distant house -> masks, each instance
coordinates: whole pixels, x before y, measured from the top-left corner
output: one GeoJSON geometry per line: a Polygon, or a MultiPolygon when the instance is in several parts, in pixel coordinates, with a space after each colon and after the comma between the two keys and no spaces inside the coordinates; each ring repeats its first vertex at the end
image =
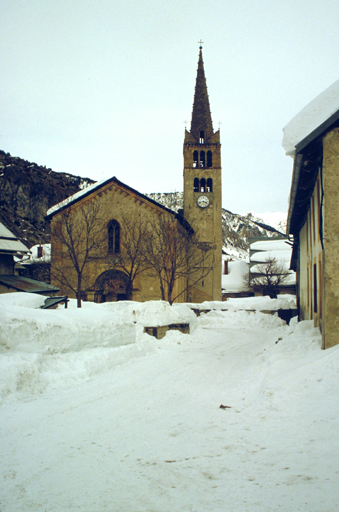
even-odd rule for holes
{"type": "Polygon", "coordinates": [[[222,299],[241,297],[253,296],[255,294],[250,289],[248,285],[248,263],[243,260],[235,259],[223,251],[222,258],[222,299]]]}
{"type": "Polygon", "coordinates": [[[0,274],[5,274],[14,275],[14,255],[21,258],[29,253],[29,250],[21,240],[17,237],[8,229],[0,222],[0,274]]]}
{"type": "Polygon", "coordinates": [[[51,244],[38,244],[31,247],[28,255],[20,259],[16,259],[15,271],[18,275],[41,281],[50,284],[51,251],[51,244]]]}
{"type": "MultiPolygon", "coordinates": [[[[278,270],[282,270],[284,273],[288,271],[290,263],[292,249],[291,244],[287,238],[255,237],[249,237],[250,254],[249,275],[249,282],[252,287],[255,282],[261,282],[265,283],[265,274],[268,262],[276,261],[278,268],[272,268],[272,283],[279,277],[278,270]]],[[[290,271],[275,288],[275,293],[280,294],[296,294],[296,279],[294,271],[290,271]]],[[[258,287],[254,287],[256,295],[262,295],[265,290],[265,285],[258,287]]]]}
{"type": "Polygon", "coordinates": [[[339,343],[339,273],[338,266],[339,242],[339,81],[337,81],[308,105],[285,127],[283,145],[288,155],[292,156],[294,161],[287,226],[287,232],[294,240],[291,266],[297,273],[297,294],[299,314],[299,319],[313,319],[315,326],[319,326],[322,333],[322,348],[328,348],[339,343]]]}
{"type": "Polygon", "coordinates": [[[0,293],[25,292],[38,293],[44,295],[52,295],[58,292],[59,288],[53,287],[46,283],[33,279],[22,276],[15,275],[15,258],[17,261],[21,258],[27,258],[30,252],[24,243],[1,223],[0,224],[0,293]]]}

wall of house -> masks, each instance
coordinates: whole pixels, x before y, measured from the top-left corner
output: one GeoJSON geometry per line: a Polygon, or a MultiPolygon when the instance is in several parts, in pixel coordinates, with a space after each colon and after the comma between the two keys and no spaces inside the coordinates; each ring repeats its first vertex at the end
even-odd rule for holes
{"type": "Polygon", "coordinates": [[[324,277],[324,289],[323,334],[323,348],[328,348],[339,343],[339,275],[338,266],[339,244],[339,208],[338,210],[339,199],[339,128],[335,128],[325,136],[323,143],[324,150],[323,167],[324,205],[324,250],[325,254],[324,277]]]}
{"type": "MultiPolygon", "coordinates": [[[[91,208],[91,201],[100,202],[100,213],[102,228],[104,232],[104,239],[100,248],[85,268],[83,275],[83,289],[90,288],[85,298],[89,300],[95,300],[96,293],[95,286],[96,279],[103,273],[115,267],[107,260],[108,250],[107,224],[114,219],[119,222],[121,229],[121,240],[124,235],[123,230],[124,218],[140,218],[145,222],[149,222],[160,214],[169,216],[173,218],[171,214],[143,199],[138,195],[113,183],[109,183],[83,200],[91,208]]],[[[59,268],[66,272],[74,287],[76,288],[77,276],[72,264],[67,266],[67,258],[62,257],[61,247],[57,240],[52,235],[52,245],[51,284],[60,287],[60,295],[76,296],[70,289],[59,282],[55,268],[59,268]]],[[[131,299],[138,301],[157,300],[161,298],[161,293],[158,279],[143,272],[137,276],[133,284],[131,299]]],[[[173,294],[173,298],[186,287],[183,279],[177,281],[173,294]]],[[[62,212],[52,217],[52,233],[58,222],[62,221],[62,212]]],[[[184,303],[187,299],[187,294],[183,293],[177,300],[184,303]]],[[[77,215],[77,207],[73,213],[77,215]]],[[[111,258],[114,262],[114,253],[111,258]]],[[[80,200],[75,206],[80,205],[80,200]]]]}
{"type": "Polygon", "coordinates": [[[315,326],[322,328],[323,296],[323,253],[321,241],[321,173],[319,172],[310,202],[310,206],[305,223],[299,234],[300,252],[299,256],[298,275],[299,298],[300,314],[301,319],[306,320],[313,319],[315,326]]]}

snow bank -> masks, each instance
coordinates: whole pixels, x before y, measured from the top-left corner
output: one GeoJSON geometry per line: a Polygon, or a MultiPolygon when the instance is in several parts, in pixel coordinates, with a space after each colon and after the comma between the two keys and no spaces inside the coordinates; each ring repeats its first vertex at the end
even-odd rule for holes
{"type": "MultiPolygon", "coordinates": [[[[136,357],[144,356],[155,350],[158,341],[143,332],[145,326],[156,326],[177,323],[189,323],[191,332],[196,328],[197,318],[189,308],[183,305],[172,306],[162,301],[152,301],[144,303],[124,302],[97,304],[83,301],[82,308],[78,309],[75,300],[71,299],[67,309],[60,305],[58,309],[41,310],[40,306],[44,303],[45,297],[36,294],[24,293],[14,293],[0,295],[0,305],[2,312],[0,319],[0,396],[37,394],[52,388],[72,386],[97,374],[108,371],[117,366],[136,357]]],[[[184,339],[189,340],[189,336],[178,333],[168,333],[162,343],[181,343],[184,339]]]]}
{"type": "Polygon", "coordinates": [[[296,299],[295,295],[285,294],[280,294],[276,299],[272,299],[268,296],[256,297],[234,298],[230,298],[225,301],[211,301],[213,302],[206,301],[200,304],[190,304],[187,306],[200,310],[208,309],[215,310],[247,310],[260,311],[265,310],[292,309],[296,308],[296,299]]]}

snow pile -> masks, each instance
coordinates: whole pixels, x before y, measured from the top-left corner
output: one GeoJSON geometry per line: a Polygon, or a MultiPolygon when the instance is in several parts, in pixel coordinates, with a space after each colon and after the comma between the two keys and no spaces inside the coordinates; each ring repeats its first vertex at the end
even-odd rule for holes
{"type": "MultiPolygon", "coordinates": [[[[156,326],[177,323],[190,323],[190,333],[196,328],[197,320],[195,314],[187,307],[180,305],[171,307],[167,302],[155,301],[145,303],[123,302],[97,304],[83,301],[81,310],[76,307],[76,301],[71,299],[67,309],[60,305],[58,309],[43,310],[39,308],[44,304],[45,297],[36,294],[24,293],[13,293],[0,295],[0,306],[2,310],[0,321],[0,362],[0,398],[17,393],[25,395],[39,393],[52,388],[73,386],[77,382],[85,380],[96,374],[110,369],[132,358],[147,354],[154,349],[152,338],[143,333],[144,326],[156,326]]],[[[180,342],[183,335],[178,333],[168,335],[167,341],[180,342]]]]}
{"type": "Polygon", "coordinates": [[[286,126],[283,130],[284,134],[282,146],[285,150],[287,155],[293,156],[294,154],[296,145],[303,140],[315,130],[339,109],[339,79],[314,99],[297,114],[286,126]]]}
{"type": "MultiPolygon", "coordinates": [[[[11,381],[11,374],[26,360],[25,372],[22,365],[20,389],[9,389],[12,399],[1,404],[1,510],[8,512],[82,511],[185,512],[236,512],[289,511],[336,511],[338,502],[339,442],[337,433],[339,417],[339,345],[322,352],[320,332],[309,322],[293,322],[288,326],[275,316],[260,313],[265,298],[251,299],[256,311],[238,311],[246,299],[230,299],[225,305],[234,304],[234,311],[222,312],[217,302],[209,314],[198,316],[197,327],[191,335],[170,332],[160,341],[144,334],[132,344],[114,347],[106,346],[46,355],[9,348],[1,354],[1,381],[11,381]],[[4,359],[10,361],[7,373],[2,372],[4,359]],[[51,384],[44,387],[43,376],[51,384]]],[[[153,303],[143,312],[143,304],[102,304],[104,312],[144,322],[148,314],[155,319],[162,312],[169,319],[171,315],[164,304],[153,303]]],[[[28,320],[34,308],[18,302],[16,321],[28,320]]],[[[173,307],[177,314],[189,317],[186,305],[173,307]]],[[[38,329],[35,334],[48,344],[49,334],[38,329]]],[[[83,311],[100,313],[100,309],[85,305],[83,311]]],[[[71,303],[70,316],[77,317],[78,312],[71,303]]],[[[3,310],[11,308],[9,299],[3,310]]],[[[103,343],[107,334],[102,330],[103,343]]]]}
{"type": "Polygon", "coordinates": [[[230,298],[225,301],[206,301],[202,303],[190,304],[188,306],[198,310],[206,310],[208,309],[217,311],[228,310],[269,311],[276,311],[280,309],[296,309],[296,299],[295,295],[285,294],[280,294],[276,299],[272,299],[268,296],[236,298],[230,298]]]}

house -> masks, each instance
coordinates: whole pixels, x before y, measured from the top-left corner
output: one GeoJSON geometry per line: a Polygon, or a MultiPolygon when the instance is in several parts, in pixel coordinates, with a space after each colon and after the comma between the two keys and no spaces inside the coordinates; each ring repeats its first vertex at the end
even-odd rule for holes
{"type": "Polygon", "coordinates": [[[32,246],[27,256],[19,259],[15,257],[15,273],[19,275],[40,281],[50,284],[50,273],[51,251],[51,244],[37,244],[32,246]]]}
{"type": "Polygon", "coordinates": [[[58,292],[59,288],[50,285],[37,280],[28,278],[23,276],[15,275],[15,258],[17,261],[21,258],[27,258],[29,254],[29,250],[21,240],[17,237],[0,222],[0,293],[23,292],[39,293],[45,295],[52,295],[58,292]]]}
{"type": "Polygon", "coordinates": [[[322,335],[322,349],[328,348],[339,343],[339,278],[338,265],[339,241],[339,81],[337,81],[305,107],[284,129],[283,146],[287,154],[293,157],[293,171],[287,225],[287,232],[293,240],[293,249],[290,267],[297,272],[297,297],[299,320],[314,320],[314,325],[320,328],[322,335]]]}
{"type": "MultiPolygon", "coordinates": [[[[213,129],[202,56],[202,47],[200,47],[190,132],[185,128],[183,148],[184,158],[183,186],[184,190],[184,209],[177,214],[114,177],[94,184],[55,206],[47,212],[47,218],[51,221],[52,267],[51,283],[60,286],[62,294],[81,295],[83,299],[101,302],[129,299],[143,301],[162,298],[165,287],[168,293],[170,286],[163,278],[168,269],[168,265],[156,276],[146,269],[135,273],[135,262],[131,254],[140,244],[145,245],[149,234],[159,231],[161,224],[167,224],[174,234],[173,245],[177,260],[183,257],[184,252],[174,247],[174,242],[195,235],[195,254],[206,254],[203,264],[189,272],[189,254],[184,263],[180,261],[181,268],[186,265],[187,270],[176,277],[171,297],[181,302],[202,302],[206,300],[221,300],[221,283],[220,266],[222,246],[221,155],[220,132],[213,129]],[[91,240],[91,254],[85,254],[84,236],[79,232],[77,249],[80,256],[75,263],[71,255],[75,245],[70,246],[64,235],[66,230],[74,229],[81,216],[89,228],[90,219],[95,213],[97,221],[91,225],[96,234],[91,240]],[[133,237],[142,239],[129,251],[133,237]],[[151,227],[150,231],[144,230],[145,225],[151,227]],[[125,262],[129,252],[129,263],[125,262]]],[[[158,242],[148,248],[148,255],[152,251],[159,255],[164,247],[159,237],[158,242]]]]}
{"type": "Polygon", "coordinates": [[[0,275],[14,275],[14,256],[21,257],[28,254],[29,250],[21,240],[17,237],[8,229],[0,221],[0,275]]]}
{"type": "Polygon", "coordinates": [[[254,290],[256,295],[262,295],[269,292],[269,284],[273,285],[273,294],[296,294],[296,279],[294,271],[288,271],[292,251],[291,244],[287,238],[255,237],[249,237],[250,254],[249,273],[249,284],[254,290]]]}

